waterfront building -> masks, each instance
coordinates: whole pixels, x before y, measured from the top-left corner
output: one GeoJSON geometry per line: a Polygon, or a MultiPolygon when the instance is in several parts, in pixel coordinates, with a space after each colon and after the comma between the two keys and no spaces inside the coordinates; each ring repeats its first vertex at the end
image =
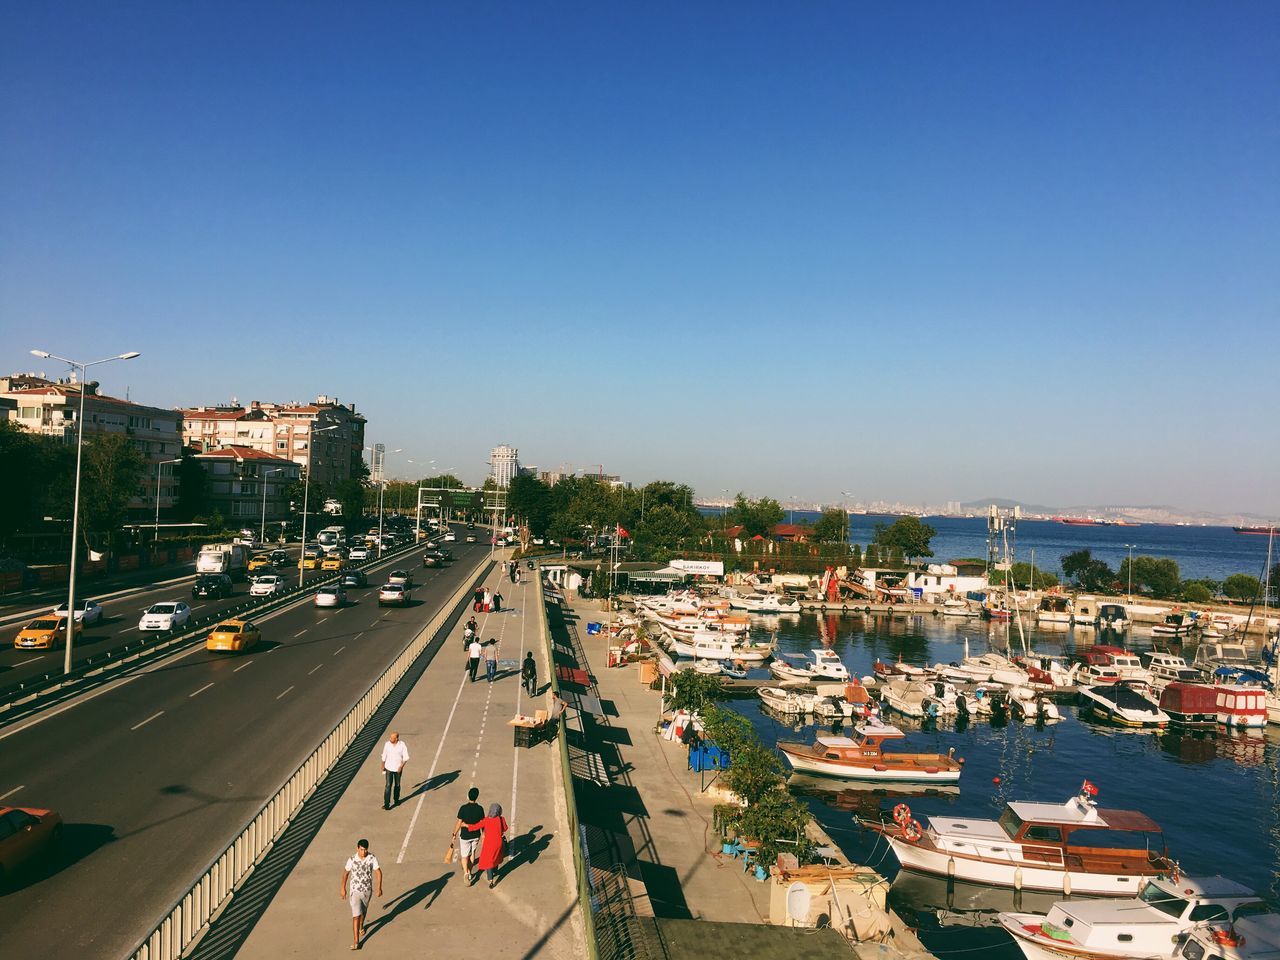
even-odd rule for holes
{"type": "Polygon", "coordinates": [[[208,478],[207,495],[211,509],[217,509],[228,522],[235,521],[254,527],[253,521],[261,521],[264,515],[268,523],[286,520],[289,515],[289,487],[300,479],[302,468],[296,461],[247,446],[229,445],[197,454],[193,458],[204,470],[208,478]]]}
{"type": "Polygon", "coordinates": [[[503,489],[509,487],[511,480],[520,473],[520,468],[517,449],[505,443],[492,449],[490,460],[491,471],[490,476],[494,481],[498,488],[503,489]]]}
{"type": "MultiPolygon", "coordinates": [[[[84,385],[84,435],[87,440],[97,435],[123,434],[143,458],[145,465],[138,492],[128,502],[129,519],[138,522],[153,519],[158,501],[161,512],[172,510],[177,498],[177,477],[162,463],[181,457],[182,445],[181,415],[176,410],[153,407],[99,393],[97,383],[91,381],[84,385]]],[[[15,375],[0,379],[0,398],[10,418],[25,430],[75,445],[77,432],[76,424],[81,398],[81,385],[73,380],[49,381],[34,375],[15,375]]]]}

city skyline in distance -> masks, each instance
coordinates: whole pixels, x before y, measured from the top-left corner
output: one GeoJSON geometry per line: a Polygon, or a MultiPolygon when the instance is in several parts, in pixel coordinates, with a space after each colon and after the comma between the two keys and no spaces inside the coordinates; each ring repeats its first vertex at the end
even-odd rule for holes
{"type": "Polygon", "coordinates": [[[1243,2],[1231,10],[1145,3],[1067,11],[1006,4],[997,18],[947,3],[900,9],[862,5],[790,10],[747,2],[731,27],[712,9],[374,9],[301,18],[271,3],[249,10],[145,3],[91,14],[48,3],[12,10],[0,80],[20,94],[6,106],[7,149],[0,152],[0,370],[66,372],[27,353],[36,348],[86,360],[138,349],[139,359],[100,369],[104,392],[167,408],[217,403],[235,397],[306,401],[322,392],[357,403],[395,476],[428,461],[480,483],[492,448],[506,437],[533,463],[596,463],[629,480],[673,479],[713,498],[725,489],[811,502],[970,502],[996,490],[1041,504],[1160,504],[1229,516],[1280,517],[1280,433],[1274,403],[1279,127],[1271,122],[1280,42],[1270,4],[1243,2]]]}

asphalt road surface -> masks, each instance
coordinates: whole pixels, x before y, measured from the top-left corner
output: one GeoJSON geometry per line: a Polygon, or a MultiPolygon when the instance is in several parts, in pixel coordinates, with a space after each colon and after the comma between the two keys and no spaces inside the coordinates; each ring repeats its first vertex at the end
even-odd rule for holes
{"type": "Polygon", "coordinates": [[[0,803],[57,809],[66,823],[61,857],[11,881],[0,895],[0,955],[4,960],[118,958],[134,947],[285,780],[467,576],[489,545],[452,544],[456,561],[442,569],[423,569],[418,551],[369,570],[370,588],[351,592],[352,603],[342,610],[316,609],[309,601],[261,620],[264,643],[250,652],[232,656],[208,653],[201,646],[111,687],[0,731],[0,803]],[[379,609],[375,589],[396,566],[412,570],[416,584],[411,607],[379,609]]]}

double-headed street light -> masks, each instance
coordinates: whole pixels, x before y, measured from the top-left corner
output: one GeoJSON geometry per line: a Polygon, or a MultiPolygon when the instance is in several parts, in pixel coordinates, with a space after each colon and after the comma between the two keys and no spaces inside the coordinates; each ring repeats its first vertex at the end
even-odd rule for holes
{"type": "Polygon", "coordinates": [[[303,585],[305,571],[303,565],[307,543],[306,538],[309,498],[309,482],[312,471],[311,466],[314,462],[316,456],[315,435],[321,433],[339,429],[342,424],[333,424],[329,426],[311,430],[311,441],[308,448],[309,452],[309,459],[306,478],[304,486],[304,498],[299,567],[299,587],[303,585]]]}
{"type": "Polygon", "coordinates": [[[154,542],[158,542],[158,534],[160,511],[160,498],[161,466],[169,464],[182,463],[182,458],[157,461],[156,498],[155,515],[154,542]]]}
{"type": "Polygon", "coordinates": [[[261,529],[259,541],[261,545],[265,545],[265,527],[267,491],[268,486],[266,478],[272,474],[280,473],[284,473],[284,468],[271,468],[259,474],[263,489],[261,529]]]}
{"type": "Polygon", "coordinates": [[[52,359],[65,362],[80,372],[80,402],[77,420],[76,467],[73,501],[73,520],[69,572],[64,672],[70,673],[72,664],[72,651],[75,620],[75,588],[76,584],[78,525],[81,477],[83,433],[86,385],[87,379],[86,372],[88,367],[116,360],[129,360],[138,357],[141,353],[133,351],[91,362],[80,362],[39,350],[32,349],[31,354],[43,359],[52,359]]]}

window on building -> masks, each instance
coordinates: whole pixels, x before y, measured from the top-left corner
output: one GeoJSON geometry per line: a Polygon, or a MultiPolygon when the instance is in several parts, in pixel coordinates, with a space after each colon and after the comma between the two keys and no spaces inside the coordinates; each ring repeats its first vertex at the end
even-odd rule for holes
{"type": "Polygon", "coordinates": [[[276,449],[281,451],[288,450],[288,441],[279,440],[281,441],[276,441],[276,449]]]}
{"type": "Polygon", "coordinates": [[[18,409],[18,415],[20,419],[40,419],[42,408],[37,406],[20,406],[18,409]]]}

